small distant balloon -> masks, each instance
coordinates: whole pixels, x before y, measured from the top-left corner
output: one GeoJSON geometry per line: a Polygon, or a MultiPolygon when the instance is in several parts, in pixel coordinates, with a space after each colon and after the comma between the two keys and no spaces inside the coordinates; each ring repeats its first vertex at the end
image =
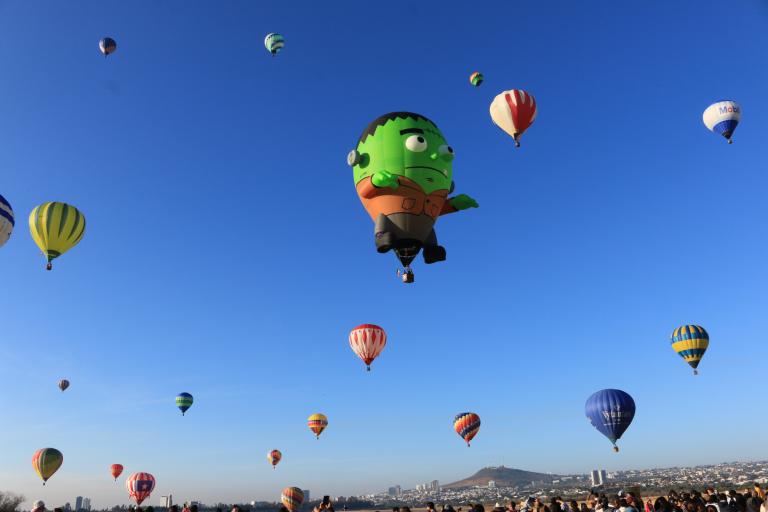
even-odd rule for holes
{"type": "Polygon", "coordinates": [[[369,372],[370,366],[374,359],[381,353],[385,346],[387,341],[387,336],[383,328],[373,324],[363,324],[353,328],[349,335],[349,340],[350,346],[355,353],[366,365],[369,372]]]}
{"type": "Polygon", "coordinates": [[[496,125],[512,137],[517,147],[520,147],[520,138],[525,131],[529,128],[536,118],[537,114],[537,104],[535,98],[525,91],[515,89],[502,92],[495,97],[490,106],[490,114],[493,121],[496,125]]]}
{"type": "Polygon", "coordinates": [[[58,385],[59,389],[63,392],[64,391],[70,386],[70,382],[68,380],[64,379],[63,379],[59,381],[58,385]]]}
{"type": "Polygon", "coordinates": [[[118,478],[122,473],[124,468],[121,464],[112,464],[110,467],[110,473],[114,479],[116,482],[118,478]]]}
{"type": "Polygon", "coordinates": [[[303,502],[304,498],[303,492],[300,488],[296,487],[288,487],[283,490],[281,496],[281,501],[286,508],[291,512],[295,512],[300,508],[303,502]]]}
{"type": "Polygon", "coordinates": [[[153,475],[145,472],[139,472],[131,475],[126,481],[125,486],[129,494],[129,498],[134,500],[139,507],[146,498],[148,498],[155,487],[156,481],[153,475]]]}
{"type": "Polygon", "coordinates": [[[47,481],[61,466],[63,462],[63,454],[58,450],[54,448],[44,448],[35,452],[32,458],[32,466],[42,480],[44,486],[47,481]]]}
{"type": "Polygon", "coordinates": [[[482,73],[478,72],[474,72],[470,75],[469,80],[472,86],[476,87],[480,86],[483,82],[484,81],[484,77],[482,73]]]}
{"type": "Polygon", "coordinates": [[[193,396],[187,392],[183,392],[176,396],[175,401],[176,405],[181,411],[184,416],[186,412],[193,404],[193,396]]]}
{"type": "Polygon", "coordinates": [[[696,325],[687,325],[676,328],[671,335],[671,342],[673,350],[685,360],[693,369],[694,376],[698,374],[697,368],[707,349],[709,344],[709,335],[703,327],[696,325]]]}
{"type": "Polygon", "coordinates": [[[15,222],[15,218],[14,213],[10,204],[1,194],[0,197],[0,248],[7,242],[11,235],[15,222]]]}
{"type": "Polygon", "coordinates": [[[109,37],[105,37],[99,41],[99,48],[102,54],[106,57],[115,51],[116,51],[117,45],[115,40],[109,37]]]}
{"type": "Polygon", "coordinates": [[[460,437],[462,437],[466,442],[468,447],[470,445],[470,441],[475,437],[479,430],[481,423],[480,417],[476,414],[471,412],[464,412],[456,415],[454,419],[454,429],[460,437]]]}
{"type": "Polygon", "coordinates": [[[273,56],[280,52],[284,46],[285,41],[283,36],[278,33],[269,33],[265,38],[264,43],[266,48],[273,56]]]}
{"type": "Polygon", "coordinates": [[[282,455],[280,451],[275,449],[275,450],[270,451],[267,456],[267,458],[270,464],[275,468],[282,458],[282,455]]]}
{"type": "Polygon", "coordinates": [[[321,433],[324,431],[328,424],[328,420],[326,416],[320,413],[315,413],[308,417],[307,424],[310,429],[316,436],[319,439],[321,433]]]}
{"type": "Polygon", "coordinates": [[[722,135],[731,145],[732,141],[732,135],[740,121],[741,115],[741,107],[735,101],[729,100],[722,100],[711,105],[703,112],[703,122],[708,129],[713,132],[722,135]]]}
{"type": "Polygon", "coordinates": [[[615,389],[603,389],[592,394],[586,402],[585,407],[586,416],[594,427],[612,442],[614,451],[618,452],[619,450],[616,444],[633,420],[635,413],[635,402],[629,394],[621,390],[615,389]]]}

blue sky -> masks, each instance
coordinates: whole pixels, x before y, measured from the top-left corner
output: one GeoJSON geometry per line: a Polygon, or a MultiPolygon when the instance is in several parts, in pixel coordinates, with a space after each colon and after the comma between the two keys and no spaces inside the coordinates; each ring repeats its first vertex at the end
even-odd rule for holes
{"type": "Polygon", "coordinates": [[[55,506],[85,494],[98,506],[128,502],[124,486],[108,479],[111,462],[157,477],[152,503],[171,491],[177,500],[276,500],[282,487],[296,485],[318,494],[356,494],[437,479],[447,483],[494,464],[556,472],[678,465],[765,458],[765,333],[768,327],[765,142],[768,5],[763,2],[591,2],[351,2],[177,2],[1,2],[0,12],[0,191],[16,209],[17,230],[0,253],[2,332],[0,339],[0,478],[3,488],[55,506]],[[369,121],[393,110],[414,110],[435,120],[454,148],[456,191],[477,198],[481,208],[442,218],[436,228],[449,260],[427,267],[418,260],[415,285],[403,286],[395,277],[396,259],[373,250],[372,224],[358,201],[345,157],[369,121]],[[32,207],[49,199],[70,202],[89,220],[85,238],[48,273],[25,225],[32,207]],[[634,395],[639,411],[616,456],[583,416],[584,399],[602,387],[619,387],[634,395]],[[538,99],[539,117],[519,148],[489,120],[488,105],[498,91],[525,88],[538,99]],[[685,322],[705,325],[713,340],[696,379],[669,346],[668,333],[685,322]],[[369,375],[346,344],[348,329],[365,322],[379,323],[389,332],[389,344],[369,375]],[[706,131],[700,119],[705,106],[725,97],[742,103],[744,114],[733,145],[706,131]],[[64,465],[43,489],[29,463],[33,451],[49,445],[64,452],[64,465]],[[484,423],[470,450],[451,429],[454,413],[475,410],[484,423]],[[331,424],[318,442],[305,426],[307,415],[326,412],[331,424]],[[286,35],[285,52],[271,59],[261,43],[271,30],[286,35]],[[172,402],[181,390],[195,395],[195,405],[183,418],[172,402]],[[96,45],[105,34],[117,39],[118,51],[105,62],[96,45]],[[275,447],[285,458],[274,472],[264,458],[275,447]],[[475,69],[485,73],[486,83],[474,90],[466,79],[475,69]],[[73,383],[64,395],[55,386],[64,376],[73,383]]]}

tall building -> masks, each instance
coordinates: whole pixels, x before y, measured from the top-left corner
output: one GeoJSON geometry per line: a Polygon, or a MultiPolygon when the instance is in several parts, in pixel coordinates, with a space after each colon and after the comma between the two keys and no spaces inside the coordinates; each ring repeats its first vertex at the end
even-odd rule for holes
{"type": "Polygon", "coordinates": [[[600,483],[602,485],[606,484],[606,483],[608,479],[606,469],[605,471],[604,469],[599,471],[600,483]]]}
{"type": "Polygon", "coordinates": [[[89,512],[91,509],[91,502],[90,498],[86,497],[84,498],[83,499],[83,510],[87,512],[89,512]]]}
{"type": "Polygon", "coordinates": [[[398,496],[396,487],[389,487],[388,490],[388,496],[392,497],[396,497],[398,496]]]}
{"type": "Polygon", "coordinates": [[[601,485],[600,478],[600,474],[598,470],[592,470],[590,474],[591,482],[592,487],[597,487],[601,485]]]}
{"type": "Polygon", "coordinates": [[[395,488],[396,492],[396,496],[399,497],[402,495],[402,489],[400,485],[396,485],[395,488]]]}
{"type": "Polygon", "coordinates": [[[304,497],[303,503],[308,503],[310,500],[310,490],[306,489],[304,490],[302,490],[304,497]]]}
{"type": "Polygon", "coordinates": [[[79,512],[84,509],[83,508],[83,497],[81,496],[77,496],[75,502],[75,512],[79,512]]]}
{"type": "Polygon", "coordinates": [[[437,480],[433,480],[430,484],[430,489],[434,491],[439,491],[439,481],[437,480]]]}
{"type": "Polygon", "coordinates": [[[488,488],[496,488],[496,482],[493,480],[489,480],[488,483],[488,488]]]}

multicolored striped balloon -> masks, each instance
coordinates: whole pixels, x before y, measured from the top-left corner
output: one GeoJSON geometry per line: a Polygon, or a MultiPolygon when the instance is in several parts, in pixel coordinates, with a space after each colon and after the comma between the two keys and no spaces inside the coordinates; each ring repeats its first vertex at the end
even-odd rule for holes
{"type": "Polygon", "coordinates": [[[469,79],[470,83],[475,87],[477,87],[481,85],[484,80],[484,77],[482,73],[478,72],[474,72],[470,75],[469,79]]]}
{"type": "Polygon", "coordinates": [[[367,366],[367,371],[370,371],[370,365],[375,358],[381,353],[386,344],[387,336],[384,330],[379,326],[372,324],[363,324],[354,328],[349,335],[349,342],[352,349],[363,361],[367,366]]]}
{"type": "Polygon", "coordinates": [[[63,454],[58,450],[54,448],[43,448],[35,452],[32,458],[32,466],[42,480],[44,486],[47,481],[61,466],[63,462],[63,454]]]}
{"type": "Polygon", "coordinates": [[[288,487],[283,490],[281,496],[281,501],[286,508],[291,512],[297,511],[301,506],[303,502],[304,498],[304,493],[300,488],[296,487],[288,487]]]}
{"type": "Polygon", "coordinates": [[[318,439],[320,435],[328,425],[328,421],[326,416],[320,413],[316,413],[309,416],[307,422],[308,426],[318,439]]]}
{"type": "Polygon", "coordinates": [[[126,481],[125,485],[130,497],[128,498],[133,499],[139,507],[143,501],[150,496],[155,487],[156,481],[153,475],[145,472],[139,472],[131,475],[126,481]]]}
{"type": "Polygon", "coordinates": [[[469,412],[464,412],[456,415],[454,419],[454,430],[467,442],[467,446],[470,446],[470,442],[478,432],[481,424],[480,418],[477,414],[469,412]]]}
{"type": "Polygon", "coordinates": [[[685,360],[693,369],[694,376],[698,374],[697,368],[709,344],[709,336],[707,332],[703,327],[696,325],[687,325],[676,328],[671,335],[671,343],[673,350],[685,360]]]}
{"type": "Polygon", "coordinates": [[[113,477],[116,482],[118,478],[122,473],[124,468],[121,464],[112,464],[110,467],[110,473],[113,477]]]}
{"type": "Polygon", "coordinates": [[[68,380],[64,379],[63,379],[59,381],[58,385],[59,389],[63,392],[64,391],[70,386],[70,382],[68,380]]]}
{"type": "Polygon", "coordinates": [[[277,33],[269,33],[265,38],[264,43],[266,48],[273,56],[280,52],[284,46],[284,38],[281,34],[277,33]]]}
{"type": "Polygon", "coordinates": [[[517,147],[521,146],[519,140],[521,136],[530,126],[536,118],[537,114],[537,105],[534,97],[525,91],[521,90],[504,91],[495,97],[490,106],[490,114],[493,121],[496,125],[512,137],[517,147]]]}
{"type": "Polygon", "coordinates": [[[11,235],[15,222],[14,213],[10,204],[4,197],[0,195],[0,248],[7,242],[11,235]]]}
{"type": "Polygon", "coordinates": [[[176,396],[175,401],[176,405],[181,411],[183,416],[185,413],[193,404],[193,396],[187,392],[183,392],[176,396]]]}
{"type": "Polygon", "coordinates": [[[279,463],[282,458],[282,455],[280,451],[275,449],[275,450],[270,451],[267,456],[267,459],[273,467],[273,469],[276,469],[276,465],[279,463]]]}
{"type": "Polygon", "coordinates": [[[52,270],[52,260],[62,255],[80,242],[84,234],[86,223],[85,218],[79,210],[73,206],[60,202],[47,202],[33,209],[29,217],[29,225],[32,238],[48,260],[47,269],[52,270]]]}
{"type": "Polygon", "coordinates": [[[99,48],[102,54],[106,57],[115,51],[117,47],[115,40],[109,37],[105,37],[99,41],[99,48]]]}

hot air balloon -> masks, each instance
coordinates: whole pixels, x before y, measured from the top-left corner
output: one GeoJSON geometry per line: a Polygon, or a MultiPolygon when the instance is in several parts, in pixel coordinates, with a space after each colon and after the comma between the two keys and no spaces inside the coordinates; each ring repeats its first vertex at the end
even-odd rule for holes
{"type": "Polygon", "coordinates": [[[133,499],[139,507],[145,499],[149,497],[155,486],[155,478],[151,474],[144,472],[139,472],[131,475],[126,481],[125,485],[131,499],[133,499]]]}
{"type": "Polygon", "coordinates": [[[192,405],[193,403],[193,397],[190,393],[183,392],[176,396],[175,402],[176,400],[176,405],[181,411],[183,416],[185,413],[192,405]]]}
{"type": "Polygon", "coordinates": [[[99,48],[102,54],[106,57],[115,51],[116,51],[117,45],[115,40],[109,37],[105,37],[99,41],[99,48]]]}
{"type": "Polygon", "coordinates": [[[267,458],[270,463],[273,467],[273,469],[277,467],[276,466],[280,461],[282,459],[282,455],[280,451],[275,449],[275,450],[270,451],[267,456],[267,458]]]}
{"type": "Polygon", "coordinates": [[[281,496],[281,500],[283,504],[290,512],[294,512],[298,510],[303,502],[304,498],[303,492],[300,488],[296,487],[288,487],[283,490],[281,496]]]}
{"type": "Polygon", "coordinates": [[[370,365],[374,359],[378,356],[385,347],[387,338],[385,331],[379,326],[372,324],[363,324],[354,328],[349,335],[349,342],[352,349],[363,361],[367,366],[367,371],[370,371],[370,365]]]}
{"type": "Polygon", "coordinates": [[[477,87],[481,85],[484,79],[484,77],[482,73],[478,72],[474,72],[470,75],[469,80],[472,86],[477,87]]]}
{"type": "Polygon", "coordinates": [[[59,450],[52,448],[44,448],[35,452],[32,458],[32,466],[42,480],[43,480],[43,486],[51,476],[59,469],[63,462],[63,455],[59,450]]]}
{"type": "Polygon", "coordinates": [[[273,56],[280,52],[284,46],[284,38],[281,34],[277,33],[269,33],[265,38],[264,43],[266,48],[273,56]]]}
{"type": "Polygon", "coordinates": [[[10,203],[0,194],[0,248],[7,242],[11,235],[15,222],[14,214],[10,203]]]}
{"type": "Polygon", "coordinates": [[[534,121],[537,115],[537,105],[534,97],[524,90],[514,90],[504,91],[495,97],[490,106],[490,114],[494,123],[513,138],[517,147],[521,146],[519,140],[521,136],[530,126],[534,121]]]}
{"type": "Polygon", "coordinates": [[[59,389],[63,392],[64,391],[70,386],[70,382],[68,380],[64,379],[63,379],[59,381],[58,385],[59,389]]]}
{"type": "Polygon", "coordinates": [[[676,328],[671,335],[671,341],[672,347],[693,369],[694,376],[698,374],[697,368],[709,344],[709,336],[707,332],[703,327],[696,325],[687,325],[676,328]]]}
{"type": "Polygon", "coordinates": [[[114,479],[116,482],[118,478],[122,473],[124,468],[121,464],[112,464],[110,467],[110,473],[114,479]]]}
{"type": "Polygon", "coordinates": [[[619,452],[616,442],[630,425],[635,414],[635,403],[631,396],[625,392],[617,389],[603,389],[590,396],[586,402],[585,409],[586,415],[594,427],[612,442],[614,451],[619,452]]]}
{"type": "Polygon", "coordinates": [[[732,142],[731,137],[740,120],[741,114],[741,108],[735,101],[729,100],[723,100],[709,106],[703,113],[703,121],[706,127],[713,132],[721,135],[727,139],[730,145],[732,142]]]}
{"type": "Polygon", "coordinates": [[[47,269],[52,270],[52,260],[60,256],[79,243],[85,233],[85,218],[78,209],[65,203],[57,202],[47,202],[35,208],[29,216],[29,225],[32,238],[48,260],[47,269]]]}
{"type": "Polygon", "coordinates": [[[454,419],[454,430],[467,442],[467,446],[470,447],[470,442],[478,432],[481,424],[480,418],[477,414],[469,412],[464,412],[456,415],[454,419]]]}
{"type": "Polygon", "coordinates": [[[307,424],[311,431],[315,434],[318,439],[320,435],[328,425],[328,421],[326,416],[319,413],[315,413],[308,417],[307,424]]]}

